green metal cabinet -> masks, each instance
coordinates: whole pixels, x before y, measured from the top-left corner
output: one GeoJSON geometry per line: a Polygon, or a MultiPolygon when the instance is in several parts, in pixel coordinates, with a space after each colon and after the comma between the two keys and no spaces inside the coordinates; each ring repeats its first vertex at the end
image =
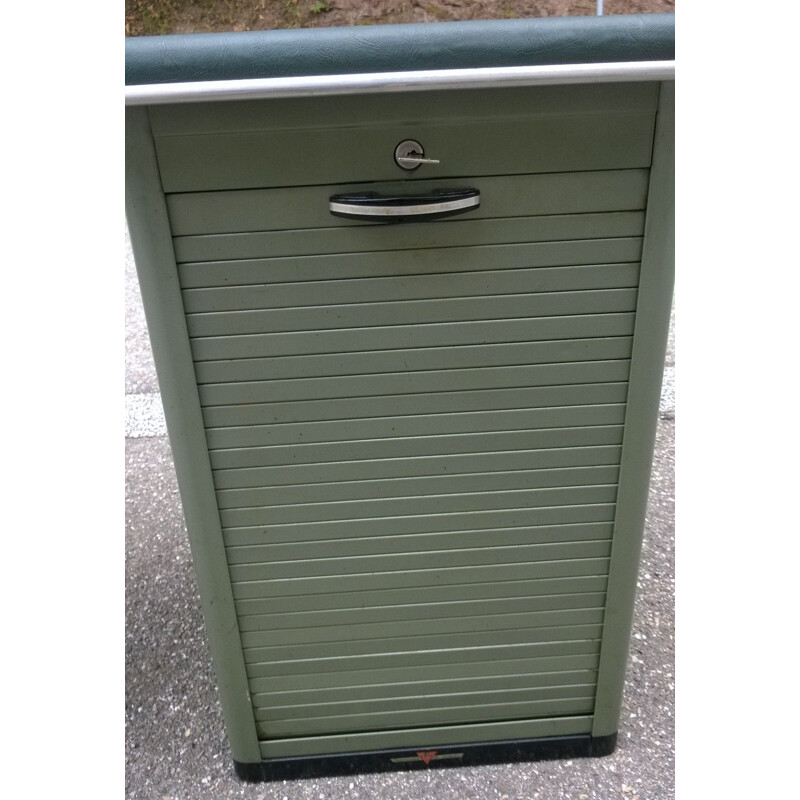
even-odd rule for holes
{"type": "Polygon", "coordinates": [[[128,42],[127,207],[129,225],[228,734],[238,773],[245,778],[609,752],[615,745],[672,293],[673,142],[672,16],[641,17],[402,26],[357,31],[311,31],[137,40],[128,42]],[[481,204],[453,217],[391,225],[332,215],[331,196],[371,193],[385,197],[432,196],[439,189],[478,190],[481,204]],[[394,159],[395,147],[414,139],[430,160],[408,170],[394,159]]]}

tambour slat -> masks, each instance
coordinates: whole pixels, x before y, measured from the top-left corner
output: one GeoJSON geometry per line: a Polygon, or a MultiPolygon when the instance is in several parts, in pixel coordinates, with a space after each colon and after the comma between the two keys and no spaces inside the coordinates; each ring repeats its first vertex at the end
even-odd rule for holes
{"type": "Polygon", "coordinates": [[[334,704],[330,706],[302,707],[255,707],[255,717],[264,732],[289,735],[296,731],[307,733],[341,730],[344,725],[349,730],[368,729],[375,727],[389,728],[407,724],[412,720],[419,725],[433,719],[442,723],[501,717],[518,718],[522,716],[537,717],[573,713],[579,706],[583,713],[590,713],[593,707],[595,686],[569,686],[560,687],[560,692],[538,692],[534,690],[525,690],[445,697],[428,695],[409,698],[404,702],[393,700],[376,703],[373,708],[367,705],[334,704]],[[518,706],[521,713],[513,713],[512,706],[518,706]]]}
{"type": "Polygon", "coordinates": [[[367,573],[444,569],[452,569],[460,567],[510,563],[527,563],[550,562],[558,560],[606,557],[610,555],[610,540],[594,540],[545,545],[528,545],[485,547],[438,551],[410,552],[359,556],[333,557],[283,562],[279,561],[234,563],[230,565],[231,578],[233,582],[315,578],[327,576],[349,576],[367,573]]]}
{"type": "Polygon", "coordinates": [[[573,241],[591,239],[615,239],[643,236],[643,213],[638,211],[573,215],[558,215],[538,217],[512,217],[484,220],[454,220],[445,225],[369,226],[352,226],[189,236],[180,236],[173,239],[176,259],[179,263],[197,261],[219,261],[263,258],[268,253],[270,257],[309,256],[331,253],[380,253],[386,251],[432,249],[539,242],[573,241]]]}
{"type": "Polygon", "coordinates": [[[273,691],[268,679],[255,678],[250,681],[254,706],[263,706],[270,702],[277,708],[293,707],[298,715],[316,706],[331,708],[345,703],[360,704],[374,701],[377,707],[388,704],[430,696],[444,701],[450,698],[470,696],[474,694],[491,695],[495,693],[525,691],[542,698],[556,696],[564,687],[594,686],[595,673],[587,669],[537,674],[533,687],[531,675],[527,673],[476,677],[444,678],[432,680],[402,681],[384,684],[368,684],[340,687],[331,687],[325,690],[311,689],[295,691],[273,691]]]}
{"type": "Polygon", "coordinates": [[[594,698],[568,698],[529,702],[515,701],[497,704],[481,704],[459,708],[434,708],[405,711],[343,715],[339,717],[318,717],[299,720],[286,719],[274,720],[269,718],[268,711],[256,710],[256,728],[260,734],[271,738],[285,736],[308,735],[340,732],[344,726],[351,731],[366,731],[375,729],[388,730],[407,726],[411,724],[423,725],[430,724],[456,724],[476,721],[563,716],[589,714],[594,710],[594,698]]]}
{"type": "MultiPolygon", "coordinates": [[[[382,375],[406,371],[410,379],[425,380],[436,370],[448,370],[446,389],[458,388],[454,383],[461,373],[452,370],[484,369],[509,366],[526,367],[525,385],[554,386],[572,383],[598,383],[627,380],[632,339],[628,336],[611,336],[597,339],[560,339],[542,342],[516,342],[509,344],[489,344],[455,347],[442,347],[304,356],[238,361],[238,365],[249,366],[249,380],[223,381],[217,367],[218,361],[204,371],[209,383],[201,385],[200,392],[205,402],[211,400],[228,401],[227,393],[248,388],[242,384],[282,380],[301,379],[297,387],[314,387],[313,397],[319,397],[318,391],[326,386],[336,386],[337,382],[306,382],[312,378],[348,377],[337,384],[349,385],[357,375],[382,375]],[[220,385],[230,384],[230,388],[205,388],[220,385]]],[[[368,377],[359,385],[374,388],[375,378],[368,377]]],[[[234,337],[225,337],[230,342],[234,337]]]]}
{"type": "Polygon", "coordinates": [[[600,648],[598,639],[529,643],[524,645],[476,647],[463,650],[442,650],[433,654],[426,652],[409,652],[376,659],[354,658],[348,664],[334,658],[328,662],[261,662],[251,659],[245,663],[252,691],[270,690],[275,692],[316,690],[325,687],[334,689],[365,685],[381,685],[447,679],[480,678],[526,673],[531,675],[582,670],[596,670],[600,648]]]}
{"type": "Polygon", "coordinates": [[[444,533],[383,537],[379,539],[364,538],[323,540],[312,542],[281,544],[271,544],[268,534],[264,534],[262,544],[233,546],[227,548],[228,563],[232,565],[260,562],[300,561],[308,559],[352,557],[396,553],[445,551],[478,547],[501,547],[529,545],[552,545],[567,542],[610,540],[613,527],[611,523],[584,523],[530,528],[495,529],[484,531],[459,531],[444,533]]]}
{"type": "Polygon", "coordinates": [[[599,113],[550,114],[514,119],[514,137],[503,136],[503,147],[497,147],[498,122],[480,120],[432,124],[427,122],[367,125],[359,130],[358,147],[353,148],[353,127],[303,128],[288,131],[266,130],[197,135],[159,136],[154,138],[164,192],[169,193],[352,182],[397,180],[397,166],[390,157],[399,140],[416,137],[425,142],[430,152],[458,152],[458,159],[445,160],[426,174],[433,178],[457,178],[468,163],[473,176],[524,173],[580,171],[649,167],[654,121],[652,112],[605,112],[599,113]],[[307,159],[289,159],[268,155],[290,153],[309,153],[307,159]]]}
{"type": "MultiPolygon", "coordinates": [[[[438,685],[432,685],[421,688],[408,687],[408,696],[386,697],[363,700],[345,700],[338,702],[330,702],[285,704],[281,695],[259,694],[252,695],[254,709],[269,708],[271,712],[263,719],[308,719],[321,716],[335,716],[351,714],[361,711],[380,712],[410,711],[416,709],[441,708],[509,702],[540,701],[568,697],[594,699],[596,688],[595,683],[587,679],[586,683],[565,683],[555,686],[533,687],[526,685],[482,691],[466,691],[447,693],[438,685]]],[[[589,677],[592,673],[584,672],[584,676],[589,677]]],[[[530,678],[525,676],[529,685],[530,678]]]]}
{"type": "Polygon", "coordinates": [[[268,631],[285,629],[342,627],[358,625],[437,620],[460,617],[470,617],[563,610],[573,608],[602,608],[605,600],[605,592],[589,592],[525,597],[467,600],[445,603],[424,603],[369,608],[329,609],[314,612],[304,611],[252,615],[240,614],[239,628],[243,631],[261,630],[268,631]]]}
{"type": "Polygon", "coordinates": [[[232,582],[233,598],[264,597],[277,597],[299,595],[359,591],[381,591],[395,588],[418,587],[441,585],[468,584],[472,582],[496,582],[502,580],[534,580],[544,578],[590,576],[606,574],[609,559],[605,558],[568,559],[570,560],[468,566],[427,570],[419,569],[409,573],[394,572],[382,575],[370,574],[327,576],[311,578],[278,579],[258,581],[232,582]]]}
{"type": "Polygon", "coordinates": [[[368,519],[330,520],[318,522],[264,526],[245,526],[238,528],[223,528],[224,542],[231,544],[246,544],[263,543],[267,530],[270,541],[279,542],[317,541],[323,538],[333,540],[341,538],[394,536],[399,534],[408,535],[465,530],[524,527],[540,525],[546,526],[564,523],[595,522],[607,522],[614,519],[614,503],[598,503],[597,504],[527,508],[510,508],[487,511],[477,511],[368,519]]]}
{"type": "Polygon", "coordinates": [[[565,505],[614,502],[616,498],[616,484],[556,487],[473,493],[341,501],[220,509],[220,521],[224,527],[347,520],[368,519],[403,516],[410,513],[435,515],[458,512],[536,506],[565,505]]]}
{"type": "Polygon", "coordinates": [[[287,400],[318,400],[345,397],[373,397],[383,395],[520,387],[545,387],[544,393],[563,384],[588,384],[613,383],[626,380],[628,365],[608,362],[626,361],[631,355],[632,337],[611,337],[604,339],[578,339],[444,349],[438,348],[417,355],[406,351],[357,355],[309,356],[287,360],[292,363],[276,365],[273,374],[267,373],[261,380],[203,384],[197,389],[203,407],[247,403],[275,403],[287,400]],[[545,364],[570,364],[561,368],[541,368],[545,364]],[[602,364],[578,367],[579,362],[603,362],[602,364]],[[402,368],[413,358],[415,369],[402,368]],[[289,372],[293,365],[293,374],[280,378],[280,372],[289,372]]]}
{"type": "MultiPolygon", "coordinates": [[[[470,391],[441,391],[360,397],[355,404],[351,398],[321,399],[300,399],[288,402],[268,403],[247,402],[242,404],[204,407],[203,418],[209,428],[333,420],[353,418],[372,418],[403,415],[412,407],[420,414],[465,412],[499,410],[515,407],[525,408],[617,403],[626,401],[627,395],[627,382],[606,383],[524,388],[476,388],[470,391]]],[[[513,373],[506,373],[503,377],[516,384],[513,373]]]]}
{"type": "MultiPolygon", "coordinates": [[[[215,428],[368,418],[405,416],[411,407],[420,415],[505,410],[511,408],[534,408],[623,403],[627,397],[627,383],[623,381],[521,388],[529,371],[525,367],[458,371],[454,373],[452,390],[440,388],[447,385],[448,373],[409,376],[407,392],[400,394],[386,393],[385,388],[400,388],[403,375],[374,376],[373,396],[362,396],[355,387],[348,389],[348,380],[308,381],[314,385],[307,388],[303,382],[282,382],[242,385],[240,396],[234,390],[240,386],[218,385],[214,389],[229,389],[226,406],[210,403],[220,395],[208,389],[209,404],[202,409],[206,427],[215,428]],[[272,387],[283,402],[264,401],[264,396],[272,387]],[[414,391],[414,385],[429,378],[428,391],[414,391]],[[314,399],[302,396],[292,398],[291,393],[305,390],[314,399]],[[326,395],[349,392],[353,394],[332,398],[326,395]],[[481,376],[485,372],[487,386],[481,387],[481,376]]],[[[353,379],[356,386],[366,384],[370,379],[353,379]]]]}
{"type": "Polygon", "coordinates": [[[311,756],[335,753],[408,748],[414,751],[419,748],[458,745],[466,742],[480,742],[526,740],[539,737],[568,736],[591,733],[594,719],[592,715],[573,715],[561,717],[476,723],[457,726],[421,727],[381,731],[354,732],[286,738],[270,738],[259,742],[260,753],[263,759],[303,756],[311,756]]]}
{"type": "MultiPolygon", "coordinates": [[[[280,628],[257,629],[245,628],[241,633],[243,646],[249,648],[286,645],[331,644],[331,648],[319,649],[327,656],[335,655],[337,647],[341,646],[346,653],[351,652],[349,643],[358,642],[359,647],[384,648],[386,639],[397,638],[400,646],[405,645],[404,649],[415,650],[422,637],[439,635],[446,636],[461,633],[493,632],[544,627],[597,624],[603,621],[603,603],[595,607],[486,614],[473,616],[433,617],[370,623],[353,622],[335,626],[292,626],[280,628]]],[[[441,640],[444,647],[449,640],[445,638],[441,640]]],[[[298,649],[297,654],[306,652],[298,649]]]]}
{"type": "MultiPolygon", "coordinates": [[[[282,675],[292,672],[298,676],[316,674],[335,674],[343,670],[370,670],[386,669],[408,663],[427,663],[432,665],[444,662],[443,654],[461,652],[466,658],[472,650],[493,648],[516,652],[530,646],[560,643],[572,635],[576,641],[593,643],[601,638],[602,623],[541,627],[534,626],[504,630],[495,628],[463,632],[451,631],[405,637],[377,638],[315,642],[295,642],[249,647],[245,647],[243,651],[246,662],[269,665],[271,673],[282,675]]],[[[276,632],[276,638],[291,640],[291,631],[276,632]]],[[[585,619],[597,619],[601,614],[596,609],[591,615],[585,611],[585,619]]],[[[253,633],[246,636],[260,636],[253,633]]]]}
{"type": "Polygon", "coordinates": [[[616,445],[621,443],[623,427],[619,424],[525,430],[459,434],[440,436],[432,435],[407,439],[393,438],[378,441],[360,440],[315,444],[252,447],[210,451],[209,456],[212,467],[216,470],[297,465],[328,464],[344,461],[388,461],[426,456],[455,455],[531,449],[567,448],[596,445],[616,445]]]}
{"type": "Polygon", "coordinates": [[[422,477],[346,483],[314,484],[289,487],[284,486],[225,490],[217,491],[218,507],[222,510],[261,506],[314,503],[389,498],[419,497],[429,495],[472,493],[555,487],[605,485],[618,482],[619,467],[612,465],[584,466],[560,469],[526,470],[455,476],[422,477]]]}
{"type": "MultiPolygon", "coordinates": [[[[458,322],[475,319],[490,320],[547,316],[628,312],[635,310],[637,289],[630,288],[495,296],[488,299],[477,297],[433,300],[354,304],[335,306],[246,311],[235,313],[249,316],[251,325],[256,319],[261,334],[322,329],[362,328],[389,325],[458,322]]],[[[259,343],[225,336],[192,339],[192,351],[196,361],[248,357],[263,355],[253,346],[259,343]]],[[[220,312],[212,322],[224,326],[223,316],[232,312],[220,312]]]]}
{"type": "Polygon", "coordinates": [[[411,459],[394,459],[339,462],[309,465],[295,465],[218,470],[214,474],[214,482],[217,490],[257,487],[355,481],[364,481],[447,475],[460,475],[506,471],[620,464],[621,447],[617,445],[572,447],[416,457],[411,459]]]}
{"type": "Polygon", "coordinates": [[[494,267],[492,260],[483,271],[424,274],[409,276],[342,279],[321,275],[318,281],[259,284],[245,286],[184,289],[182,295],[186,313],[199,313],[387,302],[478,296],[483,298],[517,293],[569,291],[634,287],[638,285],[639,263],[600,264],[508,270],[494,267]]]}
{"type": "Polygon", "coordinates": [[[358,440],[438,435],[449,433],[472,433],[490,431],[620,424],[624,422],[625,404],[613,404],[475,412],[432,414],[417,416],[410,415],[367,419],[343,420],[207,429],[208,446],[211,450],[227,448],[358,440]]]}
{"type": "Polygon", "coordinates": [[[491,266],[505,270],[636,262],[640,262],[642,238],[632,237],[554,241],[453,247],[413,251],[413,258],[403,251],[391,251],[351,253],[325,253],[302,257],[297,256],[190,262],[179,263],[178,270],[181,287],[187,289],[293,282],[313,282],[330,279],[373,278],[387,276],[483,271],[491,266]]]}
{"type": "Polygon", "coordinates": [[[294,644],[244,648],[245,661],[249,663],[269,663],[281,674],[280,670],[291,669],[298,675],[314,674],[361,668],[368,670],[401,666],[405,664],[421,663],[436,664],[445,662],[444,653],[460,654],[465,660],[476,650],[505,647],[507,651],[521,652],[538,643],[593,640],[601,638],[602,624],[560,625],[556,627],[515,628],[510,630],[492,630],[462,633],[449,633],[414,637],[328,642],[321,644],[294,644]]]}
{"type": "Polygon", "coordinates": [[[367,599],[361,592],[343,592],[333,595],[310,595],[279,598],[272,597],[236,600],[236,608],[242,618],[251,614],[280,613],[295,613],[374,608],[403,604],[407,605],[460,602],[476,600],[486,603],[494,601],[501,602],[504,598],[539,597],[572,593],[579,594],[604,592],[607,586],[607,576],[582,576],[580,577],[547,579],[466,585],[439,586],[386,589],[367,599]]]}
{"type": "MultiPolygon", "coordinates": [[[[324,690],[312,689],[296,692],[275,692],[266,684],[266,691],[253,691],[251,697],[255,708],[272,705],[276,711],[290,709],[293,716],[313,715],[317,709],[325,711],[345,712],[350,704],[354,708],[367,706],[374,703],[374,708],[402,708],[429,697],[445,705],[458,702],[458,698],[469,699],[476,697],[498,697],[506,692],[542,699],[563,696],[564,688],[580,691],[584,689],[595,691],[595,674],[590,670],[574,670],[570,672],[553,672],[537,675],[534,687],[530,675],[505,675],[476,678],[441,679],[436,681],[423,681],[338,687],[324,690]]],[[[266,680],[255,678],[250,683],[264,686],[266,680]]]]}
{"type": "Polygon", "coordinates": [[[532,629],[576,626],[603,623],[604,608],[591,608],[488,615],[447,619],[431,619],[382,623],[351,624],[334,628],[321,627],[288,628],[276,630],[248,630],[241,633],[242,646],[246,649],[289,645],[296,648],[294,654],[308,656],[310,651],[328,657],[338,654],[347,655],[364,651],[393,652],[400,647],[403,651],[416,649],[431,636],[439,636],[441,646],[449,646],[452,637],[462,634],[472,636],[478,634],[500,635],[505,632],[519,636],[519,630],[524,628],[523,641],[532,629]]]}
{"type": "MultiPolygon", "coordinates": [[[[192,315],[186,319],[190,335],[196,338],[222,336],[258,335],[258,353],[262,359],[290,356],[299,356],[363,351],[368,341],[370,350],[395,350],[505,343],[561,339],[624,336],[632,335],[634,316],[631,312],[553,317],[540,317],[504,320],[476,320],[464,322],[385,326],[365,328],[262,334],[256,320],[248,313],[217,315],[192,315]]],[[[197,378],[199,383],[210,382],[208,375],[212,373],[214,381],[245,380],[263,372],[269,362],[263,361],[257,363],[249,356],[217,363],[197,362],[197,378]]],[[[253,353],[252,339],[239,339],[240,344],[247,345],[246,353],[253,353]]]]}
{"type": "MultiPolygon", "coordinates": [[[[604,211],[625,211],[645,208],[649,171],[642,169],[569,173],[551,173],[511,176],[489,176],[482,178],[480,188],[482,205],[469,214],[471,219],[498,217],[588,213],[604,211]]],[[[328,200],[332,192],[329,186],[297,186],[286,188],[168,194],[167,203],[173,232],[178,235],[245,232],[259,230],[283,230],[302,226],[310,228],[342,226],[342,219],[331,215],[328,209],[328,200]]],[[[358,191],[409,192],[408,182],[358,186],[358,191]]],[[[426,192],[439,188],[441,182],[414,181],[413,192],[426,192]]]]}

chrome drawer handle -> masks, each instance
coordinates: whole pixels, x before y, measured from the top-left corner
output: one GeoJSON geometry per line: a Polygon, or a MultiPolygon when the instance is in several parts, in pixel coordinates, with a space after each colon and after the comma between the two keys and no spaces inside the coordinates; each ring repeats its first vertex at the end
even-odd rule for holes
{"type": "Polygon", "coordinates": [[[382,195],[371,192],[334,195],[329,198],[329,208],[332,215],[353,219],[387,223],[431,220],[456,215],[478,208],[480,204],[480,191],[473,188],[464,189],[444,189],[418,195],[382,195]]]}

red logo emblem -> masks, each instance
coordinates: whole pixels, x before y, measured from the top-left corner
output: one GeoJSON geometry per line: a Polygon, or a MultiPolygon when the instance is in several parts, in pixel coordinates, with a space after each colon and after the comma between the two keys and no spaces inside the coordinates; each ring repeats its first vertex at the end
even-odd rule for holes
{"type": "Polygon", "coordinates": [[[429,751],[417,751],[416,755],[427,765],[436,755],[438,751],[433,750],[429,751]]]}

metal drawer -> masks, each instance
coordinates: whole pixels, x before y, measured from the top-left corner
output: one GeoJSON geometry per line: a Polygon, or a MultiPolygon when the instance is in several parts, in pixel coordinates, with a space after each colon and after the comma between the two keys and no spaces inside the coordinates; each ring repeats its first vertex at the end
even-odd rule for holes
{"type": "Polygon", "coordinates": [[[326,112],[309,99],[276,100],[258,105],[243,103],[214,114],[215,124],[211,131],[202,120],[202,107],[187,112],[165,108],[154,109],[153,128],[163,188],[166,193],[396,180],[405,176],[393,160],[396,145],[407,138],[421,141],[427,154],[442,161],[437,165],[427,165],[407,180],[649,167],[658,84],[644,83],[623,89],[615,85],[594,87],[590,95],[584,87],[549,87],[488,93],[480,90],[442,95],[437,107],[429,94],[407,94],[387,117],[362,98],[342,98],[326,112]]]}

